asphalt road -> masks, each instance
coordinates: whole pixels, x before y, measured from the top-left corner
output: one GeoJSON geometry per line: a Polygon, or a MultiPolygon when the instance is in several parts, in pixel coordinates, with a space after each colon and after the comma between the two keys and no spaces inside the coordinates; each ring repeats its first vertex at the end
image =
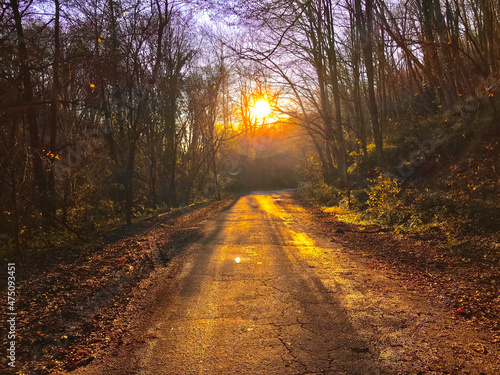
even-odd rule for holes
{"type": "Polygon", "coordinates": [[[347,253],[331,239],[315,235],[313,225],[304,209],[294,203],[287,192],[249,194],[240,198],[231,208],[205,223],[202,229],[204,237],[171,263],[163,276],[159,277],[154,305],[149,306],[147,318],[138,324],[128,342],[113,353],[108,353],[91,365],[74,373],[95,374],[452,374],[500,374],[498,349],[466,325],[427,303],[415,292],[411,292],[398,282],[396,274],[374,267],[370,259],[347,253]]]}

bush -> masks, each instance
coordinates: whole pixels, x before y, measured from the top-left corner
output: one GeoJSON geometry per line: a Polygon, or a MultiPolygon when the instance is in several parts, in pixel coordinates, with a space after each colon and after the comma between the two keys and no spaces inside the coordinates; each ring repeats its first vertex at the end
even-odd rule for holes
{"type": "Polygon", "coordinates": [[[405,204],[401,196],[401,183],[397,180],[391,177],[381,173],[377,178],[370,181],[374,184],[367,189],[368,199],[368,212],[373,216],[380,220],[384,223],[390,225],[400,224],[406,222],[410,217],[410,211],[405,204]]]}
{"type": "Polygon", "coordinates": [[[342,197],[341,193],[338,189],[327,184],[323,182],[324,183],[319,183],[309,184],[304,186],[300,188],[299,192],[302,196],[306,198],[314,201],[323,206],[333,206],[338,205],[342,197]]]}
{"type": "Polygon", "coordinates": [[[365,190],[352,190],[350,193],[350,208],[362,211],[366,210],[368,207],[367,201],[369,200],[369,196],[365,190]]]}

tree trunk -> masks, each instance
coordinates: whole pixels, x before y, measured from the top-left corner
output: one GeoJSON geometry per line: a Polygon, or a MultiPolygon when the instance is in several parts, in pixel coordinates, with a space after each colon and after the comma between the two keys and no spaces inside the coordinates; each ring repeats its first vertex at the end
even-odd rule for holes
{"type": "Polygon", "coordinates": [[[38,200],[43,219],[43,223],[44,229],[48,229],[52,221],[48,208],[48,196],[46,176],[46,171],[38,131],[38,127],[34,103],[33,88],[31,78],[31,72],[28,66],[28,54],[24,36],[24,32],[22,24],[22,17],[19,11],[19,5],[18,0],[13,0],[10,2],[13,12],[18,40],[20,72],[24,88],[22,97],[24,102],[22,106],[26,108],[25,112],[27,120],[30,145],[30,151],[33,167],[33,180],[38,196],[38,200]]]}
{"type": "Polygon", "coordinates": [[[340,80],[338,68],[337,52],[335,46],[335,34],[332,16],[333,11],[331,1],[327,1],[324,5],[326,17],[326,23],[327,33],[326,38],[328,39],[327,54],[330,73],[330,79],[332,90],[332,94],[335,107],[335,137],[338,153],[338,167],[340,171],[341,183],[344,188],[347,184],[347,173],[346,156],[345,143],[343,133],[342,117],[340,93],[339,80],[340,80]]]}
{"type": "MultiPolygon", "coordinates": [[[[55,154],[57,131],[58,104],[59,94],[59,72],[60,50],[60,5],[59,0],[54,0],[55,6],[54,46],[53,77],[52,97],[51,101],[50,122],[50,129],[49,150],[51,154],[55,154]]],[[[54,166],[56,159],[51,155],[50,160],[49,158],[50,166],[47,176],[48,187],[47,208],[50,214],[56,216],[56,190],[55,183],[54,166]]]]}
{"type": "Polygon", "coordinates": [[[176,185],[176,174],[177,152],[175,129],[175,119],[173,118],[168,121],[169,123],[167,126],[168,129],[166,139],[166,154],[167,190],[167,204],[171,207],[178,207],[176,185]]]}
{"type": "Polygon", "coordinates": [[[356,16],[359,20],[357,22],[360,27],[362,48],[366,71],[368,86],[368,106],[372,127],[376,149],[377,159],[379,166],[382,162],[383,144],[383,140],[378,117],[378,110],[376,100],[374,85],[374,69],[372,45],[373,4],[373,0],[366,0],[366,7],[365,11],[366,22],[363,26],[362,21],[361,0],[355,0],[356,8],[356,16]]]}
{"type": "Polygon", "coordinates": [[[134,140],[130,142],[129,153],[126,170],[125,181],[125,204],[126,222],[127,226],[131,226],[132,224],[133,195],[133,182],[134,170],[135,156],[137,145],[136,141],[134,140]]]}

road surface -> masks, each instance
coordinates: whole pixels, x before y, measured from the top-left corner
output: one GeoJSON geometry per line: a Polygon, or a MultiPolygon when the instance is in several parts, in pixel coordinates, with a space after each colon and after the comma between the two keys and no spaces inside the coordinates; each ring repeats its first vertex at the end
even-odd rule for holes
{"type": "Polygon", "coordinates": [[[417,294],[407,290],[397,281],[397,274],[374,268],[372,260],[345,251],[329,238],[316,236],[308,212],[294,203],[289,192],[252,193],[240,198],[230,209],[205,222],[202,229],[204,237],[172,261],[155,283],[156,296],[126,342],[113,353],[107,353],[90,365],[72,373],[93,374],[440,374],[499,374],[498,349],[462,322],[430,305],[417,294]]]}

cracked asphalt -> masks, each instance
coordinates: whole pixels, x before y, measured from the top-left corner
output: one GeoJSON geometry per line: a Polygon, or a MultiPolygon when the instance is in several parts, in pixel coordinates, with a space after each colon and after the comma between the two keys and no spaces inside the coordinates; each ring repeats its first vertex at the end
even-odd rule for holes
{"type": "Polygon", "coordinates": [[[261,192],[243,196],[228,210],[205,222],[201,228],[204,237],[172,261],[153,283],[154,294],[129,338],[116,351],[104,355],[89,366],[73,372],[85,374],[444,374],[499,374],[500,370],[498,347],[463,322],[459,322],[399,284],[395,273],[378,269],[365,257],[346,253],[341,246],[330,239],[316,235],[308,213],[294,202],[290,192],[261,192]]]}

